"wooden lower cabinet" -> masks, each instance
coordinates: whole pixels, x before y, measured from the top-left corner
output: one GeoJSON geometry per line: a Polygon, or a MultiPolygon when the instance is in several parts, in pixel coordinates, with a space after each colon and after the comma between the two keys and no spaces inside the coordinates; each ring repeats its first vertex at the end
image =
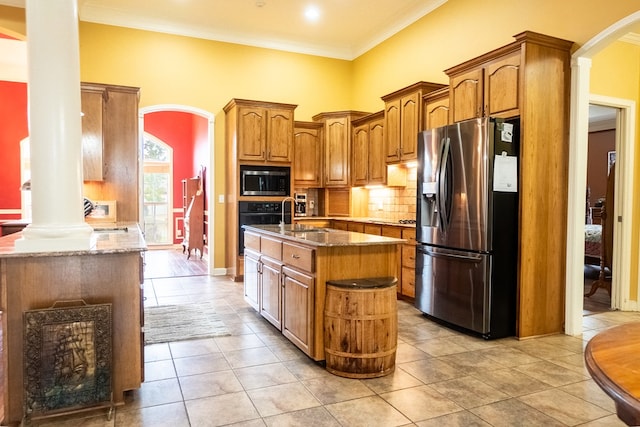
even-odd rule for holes
{"type": "Polygon", "coordinates": [[[312,354],[314,323],[313,315],[314,295],[314,286],[315,280],[313,276],[305,273],[285,266],[282,270],[282,279],[283,283],[282,292],[283,303],[282,328],[282,333],[286,337],[307,354],[312,354]]]}
{"type": "Polygon", "coordinates": [[[259,310],[259,292],[260,270],[260,254],[249,249],[245,248],[244,255],[244,264],[245,268],[244,273],[244,298],[254,309],[259,310]]]}
{"type": "Polygon", "coordinates": [[[252,229],[246,231],[245,235],[251,236],[248,240],[254,249],[245,247],[245,300],[280,331],[287,338],[308,356],[317,361],[324,360],[324,306],[327,280],[336,280],[396,276],[399,269],[398,243],[384,244],[323,245],[305,244],[303,239],[279,239],[272,234],[261,234],[252,229]],[[257,242],[255,236],[260,236],[257,242]]]}
{"type": "Polygon", "coordinates": [[[111,304],[112,327],[111,360],[111,387],[114,405],[125,405],[125,391],[140,389],[144,366],[142,358],[144,353],[142,329],[143,319],[140,282],[143,277],[140,251],[125,252],[63,255],[51,254],[0,257],[0,293],[2,297],[1,336],[0,354],[2,358],[4,383],[0,392],[0,407],[5,411],[0,413],[0,424],[5,425],[18,425],[24,417],[25,383],[24,361],[26,357],[23,317],[25,311],[48,309],[58,302],[82,301],[87,304],[111,304]]]}
{"type": "Polygon", "coordinates": [[[406,228],[402,230],[402,238],[408,240],[402,247],[402,252],[401,263],[402,267],[401,288],[400,292],[402,296],[414,299],[415,297],[415,268],[416,246],[416,242],[415,238],[416,234],[415,229],[411,228],[406,228]]]}
{"type": "Polygon", "coordinates": [[[260,314],[278,329],[282,330],[282,300],[281,283],[282,277],[281,275],[283,263],[264,256],[261,259],[261,268],[262,272],[261,277],[262,280],[260,292],[260,314]]]}

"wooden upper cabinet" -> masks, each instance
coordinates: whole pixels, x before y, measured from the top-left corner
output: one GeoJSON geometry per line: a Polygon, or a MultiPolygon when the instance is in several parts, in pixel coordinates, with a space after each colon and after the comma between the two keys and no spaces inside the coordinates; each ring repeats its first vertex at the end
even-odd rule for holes
{"type": "Polygon", "coordinates": [[[278,109],[274,108],[267,111],[268,116],[266,146],[266,160],[277,162],[291,162],[293,155],[293,136],[294,114],[292,109],[278,109]]]}
{"type": "Polygon", "coordinates": [[[463,70],[458,70],[459,66],[446,71],[450,78],[451,121],[456,122],[484,116],[501,117],[513,117],[519,115],[520,100],[521,52],[518,48],[515,52],[509,52],[485,62],[463,70]]]}
{"type": "Polygon", "coordinates": [[[266,160],[266,111],[264,108],[242,107],[238,107],[238,158],[241,160],[266,160]]]}
{"type": "Polygon", "coordinates": [[[512,54],[499,58],[488,63],[485,68],[485,92],[484,94],[486,115],[494,117],[508,117],[517,116],[519,112],[520,96],[519,98],[521,56],[519,51],[512,54]]]}
{"type": "Polygon", "coordinates": [[[423,129],[422,110],[422,98],[424,94],[443,88],[446,85],[424,82],[419,82],[382,97],[385,104],[385,122],[384,126],[385,132],[385,151],[387,163],[397,163],[417,159],[417,133],[423,129]]]}
{"type": "Polygon", "coordinates": [[[384,111],[378,112],[353,121],[352,171],[352,185],[357,186],[361,186],[371,184],[384,184],[386,180],[386,159],[384,153],[384,111]]]}
{"type": "Polygon", "coordinates": [[[369,127],[369,184],[384,184],[386,181],[386,160],[384,150],[384,112],[380,112],[377,119],[374,119],[371,123],[369,127]]]}
{"type": "Polygon", "coordinates": [[[385,141],[385,155],[387,163],[400,162],[400,103],[401,103],[400,99],[394,99],[385,103],[385,126],[387,130],[385,141]]]}
{"type": "Polygon", "coordinates": [[[356,126],[354,124],[353,134],[352,153],[352,184],[355,186],[360,186],[368,184],[368,170],[369,134],[369,124],[365,122],[366,123],[356,126]]]}
{"type": "Polygon", "coordinates": [[[483,69],[475,69],[451,78],[450,92],[452,123],[483,116],[483,69]]]}
{"type": "Polygon", "coordinates": [[[450,109],[449,102],[449,88],[445,86],[445,88],[435,91],[423,96],[423,116],[424,129],[430,129],[448,125],[449,123],[449,113],[450,109]]]}
{"type": "Polygon", "coordinates": [[[350,173],[351,151],[352,129],[351,121],[369,114],[369,113],[354,111],[342,111],[338,112],[321,113],[313,117],[313,121],[324,123],[324,168],[323,187],[346,187],[350,185],[350,173]]]}
{"type": "Polygon", "coordinates": [[[103,125],[106,94],[106,87],[102,86],[97,86],[81,85],[82,128],[83,175],[84,181],[102,181],[104,178],[103,170],[104,158],[104,146],[103,125]]]}
{"type": "Polygon", "coordinates": [[[323,124],[315,122],[306,122],[296,121],[294,124],[294,153],[293,172],[294,186],[304,188],[316,188],[322,186],[321,174],[322,172],[322,146],[323,124]]]}
{"type": "Polygon", "coordinates": [[[236,143],[237,160],[243,162],[260,162],[291,163],[293,156],[293,141],[294,113],[295,105],[236,99],[232,99],[223,110],[228,114],[233,109],[237,110],[234,113],[237,138],[236,143]]]}

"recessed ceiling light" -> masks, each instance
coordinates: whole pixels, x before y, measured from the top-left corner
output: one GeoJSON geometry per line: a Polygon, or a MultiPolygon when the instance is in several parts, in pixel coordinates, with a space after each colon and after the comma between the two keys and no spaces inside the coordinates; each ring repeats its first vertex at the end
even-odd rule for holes
{"type": "Polygon", "coordinates": [[[320,16],[320,10],[317,6],[313,5],[310,5],[305,8],[304,14],[305,18],[309,21],[315,22],[315,21],[319,20],[320,16]]]}
{"type": "Polygon", "coordinates": [[[256,4],[256,6],[260,8],[264,6],[265,6],[266,2],[261,0],[257,0],[255,4],[256,4]]]}

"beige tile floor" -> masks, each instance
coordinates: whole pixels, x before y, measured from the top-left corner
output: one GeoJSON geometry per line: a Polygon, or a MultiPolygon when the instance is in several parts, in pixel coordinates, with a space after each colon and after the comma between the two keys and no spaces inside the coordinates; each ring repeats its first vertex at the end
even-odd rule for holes
{"type": "Polygon", "coordinates": [[[583,350],[587,341],[599,331],[617,324],[640,319],[640,313],[606,312],[585,317],[583,337],[559,335],[520,341],[513,338],[487,341],[461,334],[436,324],[424,317],[408,303],[399,302],[399,338],[395,373],[385,377],[366,380],[345,379],[331,374],[303,354],[243,301],[242,285],[221,277],[194,276],[181,278],[149,279],[145,282],[146,305],[194,302],[206,298],[215,302],[219,315],[231,331],[231,336],[151,345],[145,348],[145,381],[141,389],[131,392],[126,405],[118,408],[110,421],[104,414],[80,415],[39,424],[51,426],[195,426],[459,426],[620,426],[613,403],[590,378],[583,362],[583,350]]]}

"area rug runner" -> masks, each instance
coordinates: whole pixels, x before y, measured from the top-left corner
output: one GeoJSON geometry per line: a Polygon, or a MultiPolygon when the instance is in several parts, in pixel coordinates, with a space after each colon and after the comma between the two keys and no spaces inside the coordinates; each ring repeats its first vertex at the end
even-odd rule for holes
{"type": "Polygon", "coordinates": [[[230,335],[229,331],[217,315],[211,303],[210,302],[176,305],[151,306],[144,308],[144,345],[152,344],[230,335]]]}

